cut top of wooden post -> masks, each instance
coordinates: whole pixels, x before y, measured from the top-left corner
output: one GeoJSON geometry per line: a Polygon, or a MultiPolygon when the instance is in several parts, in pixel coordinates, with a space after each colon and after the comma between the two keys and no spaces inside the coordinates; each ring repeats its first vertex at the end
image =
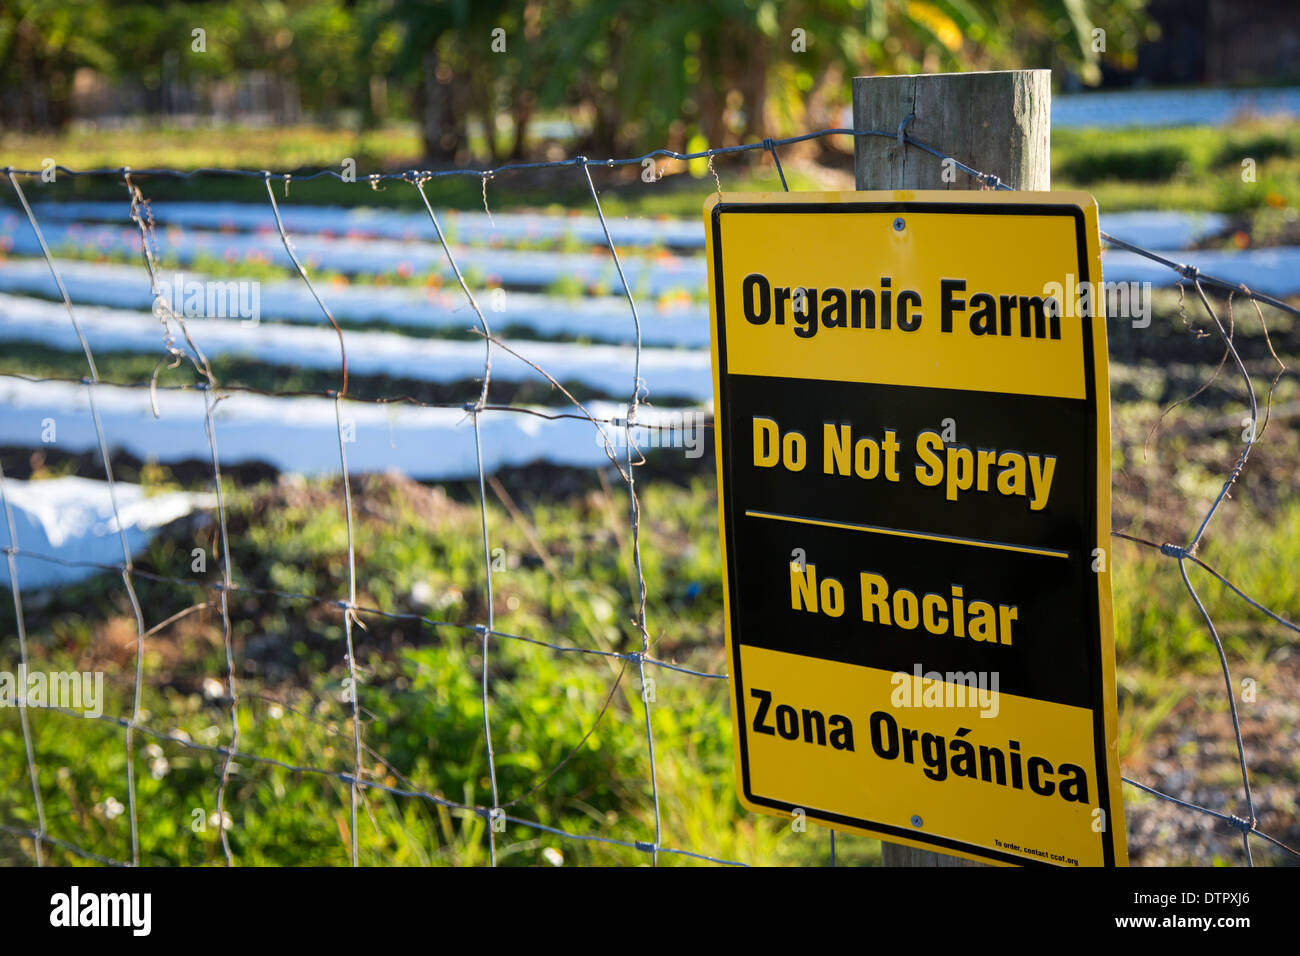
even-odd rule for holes
{"type": "MultiPolygon", "coordinates": [[[[982,172],[991,173],[1013,188],[1023,190],[1050,190],[1050,69],[1033,70],[854,77],[852,87],[854,128],[895,132],[905,118],[914,113],[905,133],[982,172]]],[[[914,147],[900,146],[895,139],[855,136],[855,172],[857,189],[978,189],[983,185],[956,167],[946,168],[940,159],[914,147]]]]}

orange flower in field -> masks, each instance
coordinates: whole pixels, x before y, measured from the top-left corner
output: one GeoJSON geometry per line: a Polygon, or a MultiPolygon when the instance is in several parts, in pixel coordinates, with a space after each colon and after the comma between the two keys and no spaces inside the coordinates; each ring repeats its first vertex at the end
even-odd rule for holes
{"type": "Polygon", "coordinates": [[[1269,192],[1266,197],[1266,201],[1269,206],[1276,208],[1282,208],[1288,205],[1287,199],[1283,196],[1274,192],[1269,192]]]}
{"type": "Polygon", "coordinates": [[[436,272],[430,272],[425,279],[425,285],[434,290],[440,289],[443,284],[443,279],[441,275],[436,272]]]}
{"type": "Polygon", "coordinates": [[[1237,248],[1244,249],[1250,246],[1250,236],[1245,232],[1240,230],[1234,233],[1232,241],[1237,248]]]}
{"type": "Polygon", "coordinates": [[[349,282],[348,278],[343,275],[336,275],[330,279],[331,284],[337,287],[344,287],[348,286],[349,282]]]}
{"type": "Polygon", "coordinates": [[[233,249],[227,249],[224,256],[225,260],[229,264],[233,264],[237,262],[239,258],[239,254],[237,250],[233,249]]]}
{"type": "Polygon", "coordinates": [[[409,279],[413,276],[414,272],[413,266],[408,262],[403,262],[398,264],[396,271],[399,276],[404,279],[409,279]]]}

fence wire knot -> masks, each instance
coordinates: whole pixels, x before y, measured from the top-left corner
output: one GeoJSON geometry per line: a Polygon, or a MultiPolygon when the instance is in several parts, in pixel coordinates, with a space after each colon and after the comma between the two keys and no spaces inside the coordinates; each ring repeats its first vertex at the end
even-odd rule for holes
{"type": "Polygon", "coordinates": [[[1174,543],[1167,542],[1160,545],[1160,551],[1164,555],[1181,559],[1189,556],[1189,550],[1174,543]]]}
{"type": "Polygon", "coordinates": [[[907,116],[902,119],[897,128],[897,142],[900,147],[905,146],[905,128],[915,119],[916,115],[914,112],[910,112],[907,116]]]}

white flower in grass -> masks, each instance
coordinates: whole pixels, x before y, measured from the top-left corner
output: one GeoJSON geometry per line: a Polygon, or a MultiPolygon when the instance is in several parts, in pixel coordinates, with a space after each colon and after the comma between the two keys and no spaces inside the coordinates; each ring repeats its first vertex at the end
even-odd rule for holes
{"type": "Polygon", "coordinates": [[[115,798],[110,796],[106,799],[102,805],[102,811],[107,820],[111,820],[121,815],[125,809],[122,803],[115,798]]]}
{"type": "Polygon", "coordinates": [[[210,700],[220,699],[225,693],[224,683],[212,677],[205,677],[202,684],[204,696],[210,700]]]}
{"type": "Polygon", "coordinates": [[[215,829],[223,829],[228,830],[232,829],[232,819],[229,813],[223,810],[220,816],[214,810],[209,817],[209,825],[215,829]]]}
{"type": "Polygon", "coordinates": [[[562,851],[553,847],[547,847],[542,852],[543,859],[552,866],[562,866],[564,863],[564,857],[562,851]]]}

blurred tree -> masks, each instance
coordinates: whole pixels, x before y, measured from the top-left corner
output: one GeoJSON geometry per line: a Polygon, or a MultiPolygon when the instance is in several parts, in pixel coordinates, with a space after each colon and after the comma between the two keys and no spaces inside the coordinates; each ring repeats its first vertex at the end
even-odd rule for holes
{"type": "Polygon", "coordinates": [[[91,67],[103,79],[140,90],[148,112],[167,112],[176,88],[230,81],[233,77],[256,73],[275,81],[272,87],[295,102],[269,102],[265,105],[284,120],[296,118],[299,94],[305,107],[329,119],[339,107],[367,108],[369,75],[361,75],[370,63],[356,51],[357,22],[350,0],[211,0],[187,3],[114,2],[110,0],[5,0],[0,3],[0,117],[6,124],[29,128],[59,126],[69,119],[73,78],[78,68],[91,67]],[[195,30],[202,30],[202,44],[196,42],[195,30]]]}
{"type": "Polygon", "coordinates": [[[5,0],[0,6],[0,104],[5,125],[27,130],[63,125],[69,118],[74,72],[81,67],[111,69],[113,60],[104,43],[111,23],[109,4],[104,0],[68,0],[59,4],[41,0],[5,0]]]}
{"type": "Polygon", "coordinates": [[[365,8],[361,15],[361,29],[358,47],[363,60],[374,61],[382,37],[392,37],[393,51],[388,71],[412,90],[412,110],[420,127],[425,156],[431,159],[453,159],[466,141],[464,83],[453,84],[450,66],[442,69],[438,57],[439,44],[444,35],[468,23],[470,3],[424,2],[417,0],[381,0],[365,8]]]}
{"type": "Polygon", "coordinates": [[[628,4],[611,0],[570,0],[546,18],[555,24],[543,34],[556,48],[544,60],[579,67],[569,102],[592,111],[592,149],[614,153],[636,142],[682,141],[693,130],[715,147],[814,126],[836,125],[849,96],[848,78],[854,74],[922,72],[1054,65],[1072,69],[1087,81],[1096,82],[1098,57],[1131,54],[1150,27],[1142,12],[1146,0],[793,0],[703,0],[681,5],[628,4]]]}
{"type": "MultiPolygon", "coordinates": [[[[545,80],[538,68],[547,41],[539,34],[544,4],[539,0],[435,0],[384,0],[366,11],[362,45],[373,43],[386,28],[395,28],[398,36],[391,71],[409,85],[427,157],[446,160],[463,154],[469,145],[468,121],[475,121],[494,165],[506,158],[521,159],[526,147],[528,126],[538,106],[537,85],[545,80]]],[[[545,73],[567,75],[572,65],[550,62],[545,73]]]]}
{"type": "Polygon", "coordinates": [[[1068,68],[1086,81],[1096,81],[1101,56],[1124,62],[1151,28],[1141,0],[707,0],[661,4],[603,0],[201,0],[169,4],[104,0],[3,0],[0,4],[0,109],[5,123],[27,126],[58,125],[68,117],[73,73],[88,66],[110,79],[138,84],[154,112],[169,108],[168,84],[225,83],[233,76],[270,76],[293,102],[274,111],[285,121],[296,116],[297,103],[328,123],[343,109],[356,110],[365,126],[384,121],[389,81],[405,95],[397,103],[420,123],[426,156],[442,161],[468,158],[471,140],[494,163],[525,156],[534,119],[540,111],[570,117],[581,134],[579,148],[601,158],[652,145],[720,145],[840,123],[854,74],[1051,66],[1068,68]],[[191,34],[199,26],[207,32],[204,52],[192,51],[191,34]]]}
{"type": "MultiPolygon", "coordinates": [[[[587,135],[581,147],[599,155],[614,155],[651,142],[683,146],[692,139],[719,146],[815,126],[837,125],[849,98],[848,78],[855,74],[1006,68],[1033,65],[1063,66],[1095,82],[1099,57],[1130,55],[1150,27],[1142,12],[1146,0],[795,0],[699,0],[686,4],[627,3],[622,0],[557,0],[544,5],[535,39],[528,32],[510,56],[527,56],[546,69],[525,71],[544,109],[564,105],[576,110],[587,135]]],[[[499,5],[503,13],[490,22],[503,25],[520,3],[499,5]]]]}

